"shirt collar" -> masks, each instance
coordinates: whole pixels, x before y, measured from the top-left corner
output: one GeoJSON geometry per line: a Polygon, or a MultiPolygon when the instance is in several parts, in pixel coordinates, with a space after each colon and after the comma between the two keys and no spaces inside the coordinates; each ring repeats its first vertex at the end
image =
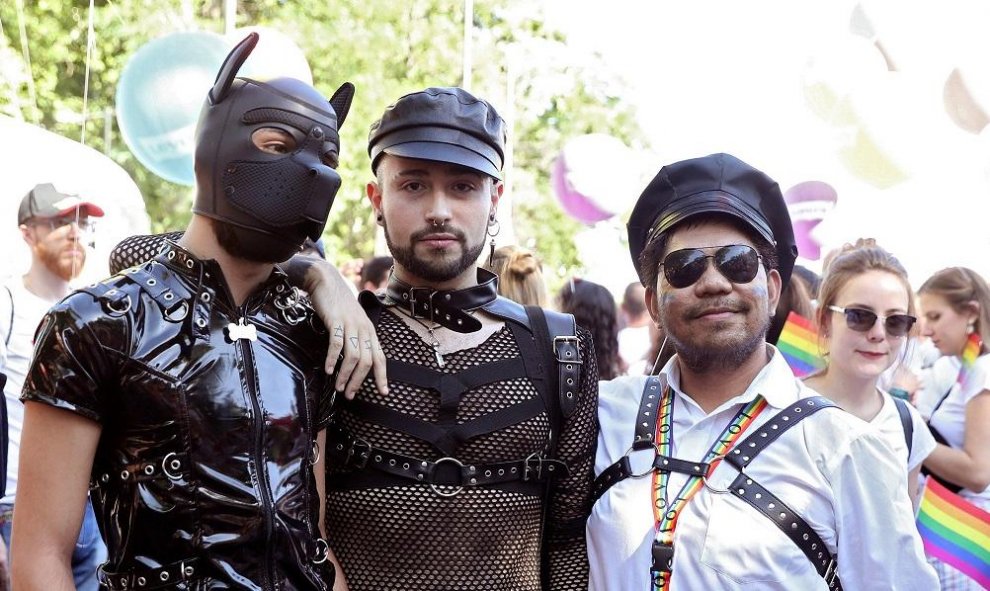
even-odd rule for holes
{"type": "MultiPolygon", "coordinates": [[[[784,408],[799,398],[802,386],[795,376],[784,358],[773,345],[767,344],[770,360],[759,372],[744,392],[726,402],[713,412],[718,412],[732,405],[749,403],[759,394],[765,398],[770,406],[777,408],[784,408]]],[[[676,394],[685,396],[681,387],[679,366],[676,354],[663,368],[660,373],[661,382],[664,387],[670,386],[676,394]]]]}

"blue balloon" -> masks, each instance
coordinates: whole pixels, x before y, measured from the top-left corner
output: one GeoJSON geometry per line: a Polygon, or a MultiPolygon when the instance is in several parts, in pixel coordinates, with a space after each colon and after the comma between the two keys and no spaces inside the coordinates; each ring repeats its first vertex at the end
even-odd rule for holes
{"type": "Polygon", "coordinates": [[[193,163],[195,126],[205,99],[230,48],[221,35],[199,31],[172,33],[153,40],[142,46],[128,61],[119,80],[116,93],[116,116],[124,141],[140,162],[157,175],[169,181],[192,186],[195,182],[193,163]]]}

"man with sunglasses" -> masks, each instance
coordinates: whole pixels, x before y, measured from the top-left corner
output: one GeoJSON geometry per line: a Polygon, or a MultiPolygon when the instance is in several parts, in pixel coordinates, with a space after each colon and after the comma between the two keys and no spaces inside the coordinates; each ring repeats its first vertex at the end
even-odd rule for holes
{"type": "MultiPolygon", "coordinates": [[[[9,549],[12,527],[12,518],[18,482],[17,477],[24,409],[20,394],[33,354],[35,331],[48,309],[71,292],[70,281],[82,273],[87,253],[85,246],[93,224],[92,219],[104,216],[102,208],[75,195],[58,190],[51,182],[35,185],[21,200],[18,212],[18,226],[24,241],[30,249],[31,263],[25,275],[11,279],[0,288],[0,337],[7,350],[6,360],[0,363],[0,370],[8,376],[4,394],[8,410],[8,458],[5,495],[0,502],[0,539],[9,549]]],[[[97,567],[106,558],[106,549],[100,537],[91,503],[86,501],[84,517],[71,558],[74,583],[79,591],[94,591],[98,588],[97,567]]]]}
{"type": "Polygon", "coordinates": [[[665,165],[641,195],[628,224],[630,251],[645,289],[647,307],[676,353],[657,376],[619,378],[601,385],[599,412],[601,430],[596,460],[595,505],[588,524],[591,589],[805,589],[936,589],[938,584],[924,558],[903,480],[903,470],[878,434],[801,384],[765,336],[783,286],[789,279],[797,252],[790,220],[778,185],[766,175],[728,154],[717,154],[665,165]]]}

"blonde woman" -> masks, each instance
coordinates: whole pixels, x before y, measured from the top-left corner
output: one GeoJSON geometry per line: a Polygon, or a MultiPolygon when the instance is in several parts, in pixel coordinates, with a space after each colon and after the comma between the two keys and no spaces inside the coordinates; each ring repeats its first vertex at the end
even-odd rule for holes
{"type": "Polygon", "coordinates": [[[827,352],[825,369],[805,379],[805,384],[832,400],[845,410],[876,427],[905,467],[905,480],[912,503],[917,507],[919,474],[922,463],[936,445],[920,414],[907,401],[895,399],[879,386],[881,375],[903,358],[909,334],[916,321],[912,291],[905,269],[895,257],[871,241],[862,241],[854,245],[848,245],[835,255],[826,270],[819,292],[819,304],[816,315],[823,352],[827,352]]]}

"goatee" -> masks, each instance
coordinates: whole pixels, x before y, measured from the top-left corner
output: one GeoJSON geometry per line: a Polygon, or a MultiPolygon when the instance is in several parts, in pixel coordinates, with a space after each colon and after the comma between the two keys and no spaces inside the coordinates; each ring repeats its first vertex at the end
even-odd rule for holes
{"type": "Polygon", "coordinates": [[[454,279],[469,269],[475,266],[484,246],[484,239],[476,245],[467,245],[466,237],[462,231],[445,226],[429,228],[415,232],[410,237],[410,245],[406,247],[397,245],[392,239],[389,233],[387,224],[383,220],[382,224],[387,245],[395,261],[412,275],[431,283],[441,283],[454,279]],[[434,261],[421,258],[415,252],[415,243],[426,236],[439,232],[453,235],[462,244],[462,252],[460,257],[451,261],[434,261]]]}

